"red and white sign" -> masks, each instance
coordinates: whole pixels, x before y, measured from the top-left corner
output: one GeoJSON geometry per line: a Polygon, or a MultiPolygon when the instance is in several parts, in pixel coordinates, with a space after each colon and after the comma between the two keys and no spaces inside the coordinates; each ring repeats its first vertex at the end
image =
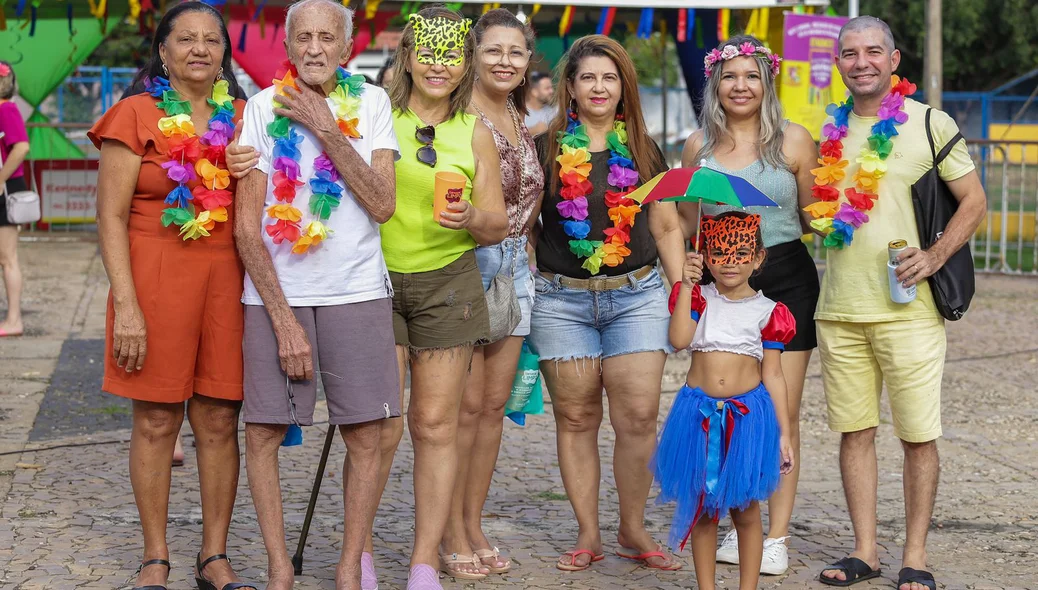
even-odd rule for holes
{"type": "Polygon", "coordinates": [[[94,223],[96,215],[98,160],[36,160],[31,163],[36,190],[40,194],[43,223],[94,223]]]}

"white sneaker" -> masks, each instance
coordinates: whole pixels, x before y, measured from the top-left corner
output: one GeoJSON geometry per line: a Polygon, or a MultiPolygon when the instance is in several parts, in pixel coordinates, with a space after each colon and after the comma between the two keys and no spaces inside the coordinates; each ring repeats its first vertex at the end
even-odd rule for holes
{"type": "Polygon", "coordinates": [[[734,528],[727,533],[717,551],[716,556],[716,561],[720,563],[739,564],[738,542],[737,532],[734,528]]]}
{"type": "Polygon", "coordinates": [[[784,542],[788,537],[776,538],[778,539],[766,538],[764,541],[762,561],[760,573],[768,575],[782,575],[788,570],[788,552],[787,547],[784,542]]]}

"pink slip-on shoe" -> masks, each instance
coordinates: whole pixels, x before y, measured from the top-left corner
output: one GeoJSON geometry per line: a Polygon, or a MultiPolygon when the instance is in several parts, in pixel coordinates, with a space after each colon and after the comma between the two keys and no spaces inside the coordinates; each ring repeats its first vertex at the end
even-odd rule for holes
{"type": "Polygon", "coordinates": [[[377,578],[373,562],[373,557],[371,553],[363,552],[361,559],[361,586],[362,590],[378,590],[378,585],[377,578]]]}
{"type": "Polygon", "coordinates": [[[444,590],[439,581],[437,572],[432,566],[425,564],[417,564],[410,569],[406,590],[444,590]]]}

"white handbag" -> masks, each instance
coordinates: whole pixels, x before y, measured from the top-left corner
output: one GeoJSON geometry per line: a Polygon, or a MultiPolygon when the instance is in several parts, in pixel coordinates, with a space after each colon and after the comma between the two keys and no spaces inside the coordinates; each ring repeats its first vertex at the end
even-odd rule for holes
{"type": "MultiPolygon", "coordinates": [[[[8,193],[5,185],[1,187],[5,196],[8,223],[17,225],[38,222],[41,218],[41,214],[40,197],[36,192],[29,190],[8,193]]],[[[0,167],[3,167],[3,160],[0,156],[0,167]]]]}

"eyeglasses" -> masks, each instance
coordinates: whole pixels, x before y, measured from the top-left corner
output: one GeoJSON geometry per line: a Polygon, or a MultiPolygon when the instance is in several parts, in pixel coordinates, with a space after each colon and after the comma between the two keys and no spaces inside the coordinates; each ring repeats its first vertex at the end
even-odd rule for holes
{"type": "Polygon", "coordinates": [[[479,46],[480,52],[483,63],[489,65],[499,64],[507,55],[508,63],[516,67],[523,67],[528,64],[532,55],[532,50],[525,49],[513,48],[507,52],[498,46],[479,46]]]}
{"type": "Polygon", "coordinates": [[[432,144],[435,138],[435,127],[434,126],[416,127],[415,138],[423,145],[418,149],[416,154],[418,161],[431,167],[435,167],[437,162],[437,155],[435,149],[432,144]]]}

